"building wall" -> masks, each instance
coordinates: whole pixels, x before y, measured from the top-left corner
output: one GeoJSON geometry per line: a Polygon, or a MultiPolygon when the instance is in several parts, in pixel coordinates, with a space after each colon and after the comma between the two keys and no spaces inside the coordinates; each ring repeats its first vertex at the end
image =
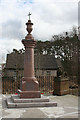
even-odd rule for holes
{"type": "Polygon", "coordinates": [[[12,77],[19,76],[23,76],[23,70],[16,70],[18,71],[12,70],[5,70],[4,72],[4,76],[12,77]]]}
{"type": "Polygon", "coordinates": [[[57,70],[35,70],[35,75],[38,76],[54,76],[54,78],[57,74],[57,70]]]}
{"type": "MultiPolygon", "coordinates": [[[[54,76],[54,78],[57,74],[57,70],[35,70],[35,76],[54,76]]],[[[12,77],[19,76],[23,76],[24,71],[22,70],[16,70],[18,71],[12,70],[5,70],[4,72],[4,76],[12,77]]]]}

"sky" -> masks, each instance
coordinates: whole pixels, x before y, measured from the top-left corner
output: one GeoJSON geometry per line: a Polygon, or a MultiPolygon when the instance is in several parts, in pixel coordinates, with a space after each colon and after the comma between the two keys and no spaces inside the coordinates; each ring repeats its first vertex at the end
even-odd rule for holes
{"type": "Polygon", "coordinates": [[[20,50],[18,49],[24,48],[23,44],[21,42],[22,39],[24,39],[27,33],[25,24],[28,20],[28,15],[29,11],[32,15],[31,16],[31,20],[34,24],[33,27],[33,31],[32,33],[35,39],[44,41],[49,40],[51,39],[53,35],[56,35],[71,30],[73,26],[77,26],[78,24],[78,0],[0,0],[0,63],[5,62],[6,58],[6,54],[9,54],[13,49],[14,48],[20,50]]]}

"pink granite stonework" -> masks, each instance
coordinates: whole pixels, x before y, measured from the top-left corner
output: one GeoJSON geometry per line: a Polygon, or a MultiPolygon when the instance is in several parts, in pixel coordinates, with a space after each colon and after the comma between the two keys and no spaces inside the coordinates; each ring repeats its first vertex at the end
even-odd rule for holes
{"type": "Polygon", "coordinates": [[[33,37],[31,33],[32,29],[32,27],[33,23],[31,22],[30,17],[31,14],[29,12],[29,19],[27,23],[26,22],[27,28],[26,29],[28,32],[27,37],[26,35],[25,39],[22,40],[22,42],[25,48],[24,63],[24,77],[22,79],[22,89],[20,93],[20,98],[40,98],[41,96],[39,89],[39,84],[34,74],[34,49],[36,42],[33,37]]]}

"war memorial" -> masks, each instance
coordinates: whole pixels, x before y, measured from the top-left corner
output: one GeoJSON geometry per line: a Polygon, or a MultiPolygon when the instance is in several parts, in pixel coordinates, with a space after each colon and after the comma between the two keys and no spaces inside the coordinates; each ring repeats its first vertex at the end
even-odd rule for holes
{"type": "Polygon", "coordinates": [[[41,94],[39,90],[39,84],[36,78],[35,79],[34,70],[34,47],[36,43],[36,42],[33,37],[31,33],[32,29],[32,27],[33,23],[31,22],[30,17],[31,14],[29,12],[29,19],[27,23],[26,22],[28,34],[27,35],[25,38],[25,39],[22,40],[22,42],[25,48],[24,66],[24,77],[22,79],[21,89],[17,91],[20,93],[16,96],[12,95],[11,97],[7,99],[7,102],[8,108],[15,108],[22,107],[20,108],[29,107],[50,107],[57,106],[57,103],[55,102],[50,102],[49,99],[43,98],[41,98],[41,94]]]}

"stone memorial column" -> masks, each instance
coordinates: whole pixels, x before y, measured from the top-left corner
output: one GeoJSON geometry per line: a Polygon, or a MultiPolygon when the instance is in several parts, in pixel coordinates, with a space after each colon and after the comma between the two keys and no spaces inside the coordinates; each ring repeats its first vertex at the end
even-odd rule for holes
{"type": "Polygon", "coordinates": [[[28,31],[27,37],[26,35],[25,39],[22,40],[22,42],[25,48],[24,61],[24,77],[22,79],[22,89],[20,93],[20,98],[40,98],[41,97],[39,89],[39,84],[37,80],[34,75],[34,47],[36,43],[36,42],[33,37],[31,33],[32,29],[32,27],[33,23],[31,22],[30,17],[31,14],[29,12],[29,19],[27,23],[26,22],[27,28],[26,30],[28,31]]]}

